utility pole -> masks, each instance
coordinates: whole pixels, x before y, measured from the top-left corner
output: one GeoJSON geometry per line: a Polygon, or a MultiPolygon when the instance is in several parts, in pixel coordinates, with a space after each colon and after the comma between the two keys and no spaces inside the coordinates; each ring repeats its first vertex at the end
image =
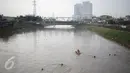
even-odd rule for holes
{"type": "Polygon", "coordinates": [[[36,0],[34,0],[33,3],[33,16],[36,16],[36,0]]]}

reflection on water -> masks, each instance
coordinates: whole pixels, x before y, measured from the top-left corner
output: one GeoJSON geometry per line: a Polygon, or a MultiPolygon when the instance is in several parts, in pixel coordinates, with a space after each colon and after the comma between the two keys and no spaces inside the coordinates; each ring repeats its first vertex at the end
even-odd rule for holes
{"type": "Polygon", "coordinates": [[[0,29],[0,40],[5,41],[3,42],[8,42],[8,40],[14,37],[18,34],[22,34],[26,33],[35,32],[38,30],[41,30],[39,29],[25,29],[27,30],[21,29],[12,29],[8,28],[10,29],[0,29]]]}
{"type": "MultiPolygon", "coordinates": [[[[27,30],[21,29],[14,30],[16,29],[0,29],[0,40],[2,40],[6,42],[8,42],[9,39],[14,37],[14,35],[19,34],[21,34],[33,32],[39,31],[42,29],[31,29],[27,30]]],[[[69,25],[57,25],[55,26],[47,26],[43,29],[41,30],[51,30],[55,29],[58,30],[63,29],[63,30],[75,28],[73,26],[69,25]],[[49,28],[51,29],[48,29],[49,28]]]]}
{"type": "Polygon", "coordinates": [[[4,40],[2,41],[8,41],[9,38],[13,35],[15,34],[11,31],[9,30],[0,30],[0,38],[4,40]]]}
{"type": "Polygon", "coordinates": [[[130,73],[130,53],[128,50],[121,46],[111,41],[107,40],[100,36],[94,33],[87,30],[82,30],[71,27],[70,26],[59,28],[59,26],[51,26],[47,27],[42,30],[38,30],[35,32],[21,33],[17,34],[13,34],[13,38],[9,38],[9,40],[5,42],[1,40],[0,41],[0,57],[3,57],[3,59],[0,59],[0,72],[5,73],[130,73]],[[14,69],[10,70],[10,72],[4,69],[3,68],[3,63],[9,59],[8,55],[11,56],[15,56],[16,63],[14,69]],[[78,48],[81,52],[81,55],[79,56],[76,55],[75,52],[78,48]],[[65,65],[61,66],[62,62],[65,65]],[[41,71],[42,67],[45,70],[41,71]],[[94,59],[93,56],[97,56],[94,59]],[[110,56],[109,55],[109,54],[113,54],[110,56]],[[116,54],[116,56],[113,55],[114,54],[116,54]]]}
{"type": "Polygon", "coordinates": [[[64,29],[62,28],[68,29],[75,28],[73,26],[69,25],[55,25],[57,26],[53,25],[55,26],[47,26],[44,28],[59,28],[64,29]]]}

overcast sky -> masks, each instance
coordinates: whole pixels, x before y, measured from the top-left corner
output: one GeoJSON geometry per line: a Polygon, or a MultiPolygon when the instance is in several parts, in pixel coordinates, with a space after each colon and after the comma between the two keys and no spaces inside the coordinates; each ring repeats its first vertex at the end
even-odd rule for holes
{"type": "MultiPolygon", "coordinates": [[[[93,15],[96,15],[97,16],[106,14],[111,15],[116,17],[123,16],[130,14],[130,4],[129,6],[130,0],[36,0],[37,2],[37,15],[46,16],[53,16],[53,12],[55,16],[62,16],[66,17],[68,16],[72,16],[74,12],[74,6],[76,3],[80,3],[84,1],[90,1],[93,5],[93,15]]],[[[33,9],[32,2],[34,0],[0,0],[0,14],[3,14],[7,16],[12,16],[25,15],[32,14],[33,9]]]]}

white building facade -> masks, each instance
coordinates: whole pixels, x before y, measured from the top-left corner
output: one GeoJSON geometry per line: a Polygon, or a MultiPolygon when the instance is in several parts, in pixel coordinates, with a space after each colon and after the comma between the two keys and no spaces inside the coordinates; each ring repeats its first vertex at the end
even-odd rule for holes
{"type": "Polygon", "coordinates": [[[91,4],[88,0],[87,2],[80,3],[75,5],[74,8],[74,16],[75,20],[79,20],[77,21],[84,19],[92,19],[92,2],[91,4]]]}

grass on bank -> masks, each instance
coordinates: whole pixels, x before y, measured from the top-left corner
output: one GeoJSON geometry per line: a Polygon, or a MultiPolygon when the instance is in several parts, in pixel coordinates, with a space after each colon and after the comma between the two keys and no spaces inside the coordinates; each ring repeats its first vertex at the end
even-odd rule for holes
{"type": "Polygon", "coordinates": [[[95,32],[108,39],[113,40],[120,44],[129,48],[130,48],[130,32],[123,31],[112,29],[102,27],[94,26],[86,26],[88,29],[95,32]]]}

